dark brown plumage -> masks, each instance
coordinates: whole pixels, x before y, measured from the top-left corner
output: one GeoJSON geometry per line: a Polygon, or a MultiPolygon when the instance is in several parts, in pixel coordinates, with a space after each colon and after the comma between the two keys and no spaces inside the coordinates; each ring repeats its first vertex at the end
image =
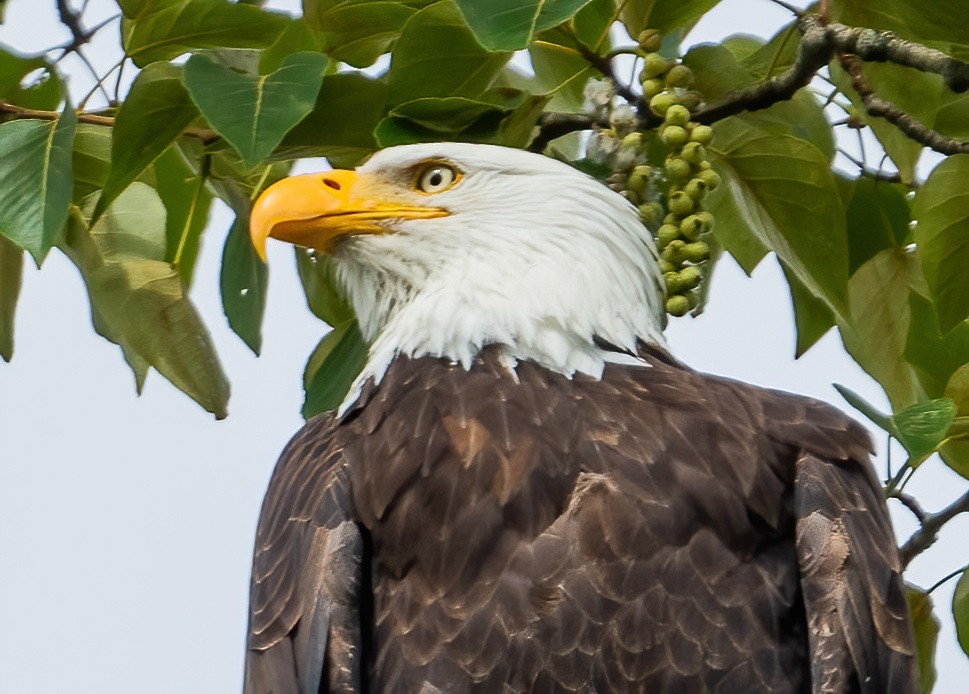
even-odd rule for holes
{"type": "Polygon", "coordinates": [[[653,348],[643,348],[648,367],[608,365],[601,381],[579,375],[571,380],[530,363],[519,364],[516,381],[487,348],[469,371],[442,360],[397,358],[378,387],[369,389],[342,419],[326,414],[311,420],[283,452],[266,496],[256,540],[245,690],[250,694],[305,692],[915,692],[913,645],[894,540],[880,491],[870,468],[868,436],[858,424],[821,402],[696,373],[653,348]]]}

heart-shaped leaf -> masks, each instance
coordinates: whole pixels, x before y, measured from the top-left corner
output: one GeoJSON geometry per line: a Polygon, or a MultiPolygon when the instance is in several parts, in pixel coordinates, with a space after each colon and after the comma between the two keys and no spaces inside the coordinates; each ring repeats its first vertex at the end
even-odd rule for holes
{"type": "Polygon", "coordinates": [[[387,75],[390,91],[390,102],[395,104],[423,97],[467,96],[476,97],[488,89],[511,53],[493,53],[482,47],[468,27],[452,2],[439,2],[418,12],[409,20],[395,46],[387,75]]]}
{"type": "Polygon", "coordinates": [[[909,584],[906,588],[906,594],[910,618],[915,639],[920,687],[920,692],[928,694],[932,691],[937,675],[935,663],[936,649],[940,627],[940,623],[934,612],[933,602],[930,594],[909,584]]]}
{"type": "Polygon", "coordinates": [[[111,168],[102,195],[94,212],[92,221],[96,222],[108,205],[171,145],[198,113],[182,82],[182,68],[166,63],[157,63],[148,66],[138,74],[116,117],[112,139],[111,168]]]}
{"type": "Polygon", "coordinates": [[[184,79],[192,99],[214,130],[224,137],[240,154],[247,165],[251,167],[266,159],[280,143],[286,134],[313,110],[322,82],[327,60],[319,53],[297,53],[286,58],[277,70],[268,75],[241,73],[218,63],[207,55],[195,55],[186,63],[184,79]]]}
{"type": "Polygon", "coordinates": [[[14,121],[0,125],[0,179],[5,183],[0,188],[0,233],[18,246],[28,251],[40,265],[63,229],[67,220],[72,191],[72,168],[73,142],[77,124],[76,113],[68,103],[60,117],[55,123],[32,120],[14,121]]]}

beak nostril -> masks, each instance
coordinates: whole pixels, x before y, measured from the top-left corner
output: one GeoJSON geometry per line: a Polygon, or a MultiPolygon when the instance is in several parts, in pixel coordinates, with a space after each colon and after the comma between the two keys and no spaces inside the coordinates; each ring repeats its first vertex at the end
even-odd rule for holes
{"type": "Polygon", "coordinates": [[[323,183],[327,186],[335,190],[341,190],[341,186],[339,182],[331,178],[323,178],[323,183]]]}

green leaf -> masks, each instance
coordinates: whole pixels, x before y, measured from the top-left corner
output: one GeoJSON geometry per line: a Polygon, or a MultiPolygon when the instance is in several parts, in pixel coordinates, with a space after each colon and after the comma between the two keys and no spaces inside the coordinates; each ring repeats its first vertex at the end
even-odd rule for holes
{"type": "Polygon", "coordinates": [[[0,357],[9,362],[12,358],[14,346],[14,324],[15,312],[21,286],[23,269],[23,250],[4,238],[0,236],[0,357]]]}
{"type": "Polygon", "coordinates": [[[68,103],[59,119],[54,123],[30,120],[14,121],[0,125],[0,177],[5,183],[0,189],[0,233],[18,246],[29,251],[39,266],[65,226],[72,193],[72,165],[73,143],[77,122],[76,113],[68,103]]]}
{"type": "Polygon", "coordinates": [[[720,0],[617,0],[616,5],[623,8],[620,17],[630,35],[634,38],[645,28],[653,28],[667,34],[672,30],[690,26],[711,8],[718,4],[720,0]]]}
{"type": "Polygon", "coordinates": [[[947,398],[939,398],[915,404],[895,414],[893,418],[896,427],[898,439],[913,458],[924,458],[936,451],[944,439],[956,414],[956,404],[947,398]]]}
{"type": "Polygon", "coordinates": [[[12,53],[0,48],[0,98],[22,107],[43,110],[53,110],[60,104],[63,91],[63,85],[55,67],[42,56],[23,56],[12,53]],[[27,84],[23,84],[25,78],[37,70],[43,70],[43,75],[27,84]]]}
{"type": "MultiPolygon", "coordinates": [[[[716,152],[719,172],[732,199],[737,221],[741,221],[761,246],[775,252],[781,261],[815,297],[822,298],[836,316],[844,314],[847,301],[848,253],[844,215],[834,178],[824,154],[812,144],[789,135],[769,135],[738,120],[719,123],[712,149],[716,152]]],[[[717,237],[732,254],[731,239],[717,233],[717,237]]],[[[750,254],[746,248],[741,255],[750,254]]]]}
{"type": "Polygon", "coordinates": [[[783,268],[791,295],[795,318],[796,334],[795,358],[799,358],[805,353],[835,325],[834,317],[823,301],[816,298],[807,290],[794,274],[783,268]]]}
{"type": "Polygon", "coordinates": [[[947,158],[934,169],[916,196],[914,203],[914,214],[918,222],[914,232],[926,280],[937,310],[941,327],[946,332],[969,316],[969,188],[965,185],[969,177],[969,155],[961,154],[947,158]]]}
{"type": "Polygon", "coordinates": [[[907,584],[906,590],[909,612],[915,638],[919,674],[920,690],[921,694],[930,694],[934,686],[936,679],[935,655],[940,625],[939,621],[934,613],[931,595],[922,590],[907,584]]]}
{"type": "Polygon", "coordinates": [[[495,0],[485,3],[478,0],[456,0],[456,4],[479,42],[490,51],[511,51],[525,48],[530,42],[535,32],[560,24],[578,12],[590,0],[495,0]]]}
{"type": "MultiPolygon", "coordinates": [[[[897,105],[907,113],[923,123],[930,124],[934,122],[937,111],[947,97],[947,91],[940,76],[892,64],[878,63],[864,63],[864,76],[879,96],[897,105]]],[[[851,80],[837,63],[833,62],[830,67],[831,79],[851,101],[857,118],[862,122],[868,124],[888,155],[895,164],[904,183],[911,183],[915,176],[915,168],[924,147],[903,133],[893,124],[881,118],[868,116],[859,96],[851,85],[851,80]]]]}
{"type": "Polygon", "coordinates": [[[318,33],[325,53],[338,60],[359,68],[369,66],[381,55],[390,50],[404,26],[417,10],[432,4],[435,0],[303,0],[304,17],[310,26],[318,33]]]}
{"type": "Polygon", "coordinates": [[[185,286],[190,287],[200,247],[201,235],[207,225],[212,195],[207,189],[205,175],[195,175],[175,148],[171,148],[155,162],[154,168],[156,189],[166,208],[166,249],[165,258],[177,268],[185,286]]]}
{"type": "Polygon", "coordinates": [[[571,33],[557,29],[541,33],[528,48],[534,74],[533,82],[525,87],[533,93],[553,96],[547,107],[550,111],[568,113],[584,113],[585,104],[584,87],[590,77],[596,72],[575,45],[575,38],[571,33]]]}
{"type": "Polygon", "coordinates": [[[304,19],[297,19],[289,24],[276,41],[268,48],[261,52],[259,63],[259,73],[265,75],[279,70],[286,58],[297,53],[310,52],[319,52],[323,49],[320,42],[304,19]]]}
{"type": "Polygon", "coordinates": [[[953,597],[952,608],[959,642],[964,652],[969,656],[969,570],[965,570],[962,574],[956,586],[953,597]]]}
{"type": "Polygon", "coordinates": [[[964,61],[969,60],[969,39],[964,29],[969,23],[969,7],[966,3],[941,0],[926,2],[913,2],[909,0],[880,0],[876,3],[869,0],[833,0],[830,4],[831,20],[851,25],[892,31],[902,37],[929,45],[964,61]]]}
{"type": "Polygon", "coordinates": [[[937,111],[934,124],[934,128],[944,135],[959,140],[969,140],[969,94],[962,94],[950,99],[937,111]]]}
{"type": "Polygon", "coordinates": [[[226,416],[229,386],[218,360],[210,337],[197,312],[188,299],[177,271],[163,259],[165,250],[164,208],[156,193],[147,185],[136,183],[124,192],[89,231],[79,213],[73,215],[65,241],[65,251],[80,270],[87,286],[97,331],[121,346],[141,385],[147,365],[156,369],[177,387],[219,418],[226,416]]]}
{"type": "Polygon", "coordinates": [[[112,130],[106,127],[86,124],[80,124],[77,129],[75,138],[72,164],[73,178],[73,201],[80,206],[82,201],[93,193],[100,191],[105,185],[111,166],[112,130]]]}
{"type": "Polygon", "coordinates": [[[304,120],[287,134],[277,151],[277,156],[288,158],[325,156],[333,167],[352,168],[378,148],[373,132],[377,124],[385,115],[388,89],[385,82],[372,79],[356,72],[326,76],[314,109],[304,120]]]}
{"type": "Polygon", "coordinates": [[[353,309],[341,292],[336,280],[335,269],[332,259],[324,254],[310,253],[303,249],[295,248],[298,273],[304,290],[308,306],[313,314],[331,326],[336,327],[354,319],[353,309]]]}
{"type": "Polygon", "coordinates": [[[149,66],[139,73],[118,113],[113,130],[110,174],[104,186],[104,192],[94,212],[93,219],[97,220],[110,203],[169,147],[199,113],[182,83],[182,68],[168,63],[156,63],[149,66]]]}
{"type": "MultiPolygon", "coordinates": [[[[808,89],[802,89],[795,93],[792,99],[778,103],[767,109],[748,113],[729,119],[730,123],[743,123],[748,127],[754,127],[766,134],[771,133],[792,135],[813,144],[825,154],[829,162],[833,159],[835,151],[832,129],[820,105],[808,89]]],[[[754,70],[765,70],[770,67],[758,64],[749,58],[753,65],[753,69],[737,58],[726,43],[722,45],[702,44],[691,49],[683,58],[684,63],[694,71],[695,79],[694,88],[703,93],[707,100],[715,101],[736,90],[751,86],[764,80],[754,70]]]]}
{"type": "Polygon", "coordinates": [[[846,217],[849,251],[849,274],[853,273],[881,250],[903,246],[909,233],[910,211],[902,186],[877,181],[863,176],[850,181],[839,179],[839,183],[843,181],[842,189],[848,188],[849,198],[846,202],[846,217]]]}
{"type": "Polygon", "coordinates": [[[957,369],[946,386],[943,394],[956,404],[956,416],[948,433],[951,440],[940,450],[941,456],[946,465],[965,478],[969,479],[969,362],[957,369]]]}
{"type": "Polygon", "coordinates": [[[404,103],[391,110],[387,118],[380,122],[374,132],[380,147],[385,147],[416,142],[461,141],[498,144],[521,147],[526,144],[547,100],[545,97],[529,95],[511,88],[492,91],[478,99],[460,97],[426,98],[404,103]]]}
{"type": "Polygon", "coordinates": [[[141,68],[153,62],[171,59],[192,50],[202,48],[264,48],[273,44],[290,21],[285,15],[266,11],[256,7],[219,0],[129,0],[119,3],[126,18],[122,25],[123,45],[128,56],[141,68]]]}
{"type": "Polygon", "coordinates": [[[910,280],[915,260],[903,252],[890,249],[879,253],[859,269],[849,280],[849,315],[838,322],[845,348],[858,364],[883,387],[895,411],[924,399],[924,393],[913,367],[903,359],[907,343],[911,318],[909,307],[910,280]]]}
{"type": "Polygon", "coordinates": [[[315,53],[299,53],[287,57],[278,70],[268,75],[243,74],[226,67],[203,55],[195,55],[187,63],[185,69],[185,83],[192,98],[213,129],[233,145],[249,167],[254,166],[268,157],[291,129],[313,110],[322,82],[327,59],[322,55],[315,53]]]}
{"type": "Polygon", "coordinates": [[[969,360],[969,323],[963,322],[944,334],[940,328],[933,303],[916,292],[912,292],[910,299],[911,322],[906,343],[904,358],[917,369],[919,379],[929,396],[938,397],[943,395],[947,384],[955,371],[969,360]]]}
{"type": "Polygon", "coordinates": [[[423,97],[440,97],[455,96],[476,97],[483,93],[491,84],[509,58],[510,53],[490,53],[479,44],[452,2],[445,0],[419,11],[409,20],[395,46],[387,75],[390,103],[397,104],[423,97]]]}
{"type": "Polygon", "coordinates": [[[891,417],[881,412],[873,405],[861,397],[860,395],[846,387],[839,384],[833,384],[838,393],[854,408],[881,429],[893,435],[895,434],[895,429],[893,421],[891,417]]]}
{"type": "Polygon", "coordinates": [[[303,417],[307,419],[319,413],[337,408],[345,398],[354,380],[366,364],[367,348],[355,320],[352,320],[337,326],[323,338],[310,358],[304,380],[309,383],[306,392],[302,413],[303,417]]]}
{"type": "Polygon", "coordinates": [[[261,329],[266,303],[266,295],[268,284],[268,266],[258,258],[250,240],[248,216],[237,216],[227,236],[223,252],[220,279],[220,290],[223,309],[231,328],[258,357],[262,341],[261,329]]]}

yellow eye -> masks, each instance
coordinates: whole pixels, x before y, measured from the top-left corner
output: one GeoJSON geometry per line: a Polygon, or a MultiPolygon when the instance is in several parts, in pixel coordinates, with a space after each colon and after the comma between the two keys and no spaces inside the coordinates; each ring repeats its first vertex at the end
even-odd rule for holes
{"type": "Polygon", "coordinates": [[[453,167],[443,164],[434,164],[429,166],[421,172],[418,178],[417,185],[418,189],[422,192],[432,194],[441,192],[448,189],[454,184],[458,177],[458,173],[453,167]]]}

